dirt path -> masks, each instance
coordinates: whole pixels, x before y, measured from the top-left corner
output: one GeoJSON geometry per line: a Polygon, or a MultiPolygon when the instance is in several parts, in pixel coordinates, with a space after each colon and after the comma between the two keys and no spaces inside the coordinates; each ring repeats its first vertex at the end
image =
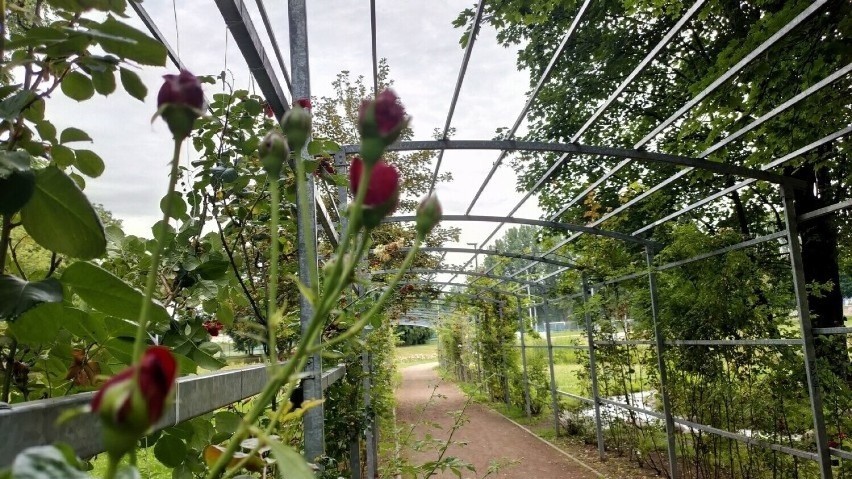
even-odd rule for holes
{"type": "MultiPolygon", "coordinates": [[[[468,443],[463,446],[450,446],[446,456],[455,456],[475,465],[477,473],[464,471],[462,478],[483,477],[491,462],[514,463],[500,469],[500,473],[492,474],[488,478],[527,479],[591,479],[599,476],[539,440],[496,413],[476,403],[470,403],[465,414],[469,420],[454,434],[453,440],[468,443]]],[[[397,418],[400,425],[419,423],[414,433],[415,439],[422,439],[427,433],[438,439],[445,440],[450,433],[455,418],[450,413],[462,410],[467,398],[455,384],[441,381],[435,369],[437,362],[412,366],[402,369],[402,383],[397,392],[397,418]],[[439,384],[436,393],[443,396],[434,398],[432,404],[421,413],[418,407],[428,403],[435,384],[439,384]],[[428,422],[440,423],[440,429],[429,427],[428,422]]],[[[408,452],[408,457],[415,465],[438,459],[439,452],[433,449],[425,452],[408,452]]],[[[457,477],[448,471],[433,477],[444,478],[457,477]]]]}

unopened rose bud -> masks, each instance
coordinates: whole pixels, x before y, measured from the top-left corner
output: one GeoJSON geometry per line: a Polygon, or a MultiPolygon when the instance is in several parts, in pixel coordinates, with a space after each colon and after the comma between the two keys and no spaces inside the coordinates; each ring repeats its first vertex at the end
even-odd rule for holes
{"type": "Polygon", "coordinates": [[[361,136],[361,154],[365,162],[372,164],[378,161],[384,152],[385,148],[398,139],[402,132],[408,124],[409,120],[404,108],[396,94],[390,88],[379,93],[374,100],[366,100],[362,102],[359,111],[358,125],[361,136]]]}
{"type": "MultiPolygon", "coordinates": [[[[400,175],[396,168],[380,160],[373,167],[363,204],[363,210],[362,222],[369,229],[376,227],[383,218],[395,210],[399,200],[400,175]]],[[[357,196],[359,191],[362,172],[364,165],[362,158],[355,156],[350,167],[350,185],[353,196],[357,196]]]]}
{"type": "Polygon", "coordinates": [[[168,125],[175,138],[181,140],[189,136],[195,120],[203,113],[204,103],[204,97],[200,82],[197,77],[183,69],[178,75],[168,74],[163,76],[164,82],[159,91],[157,99],[158,111],[168,125]]]}
{"type": "Polygon", "coordinates": [[[312,107],[311,99],[307,98],[301,98],[296,101],[294,106],[297,105],[302,108],[306,110],[311,111],[312,107]]]}
{"type": "Polygon", "coordinates": [[[271,130],[264,138],[258,148],[258,151],[261,163],[264,169],[271,178],[279,178],[284,164],[290,154],[290,151],[285,137],[279,132],[275,130],[271,130]]]}
{"type": "Polygon", "coordinates": [[[287,138],[291,150],[295,152],[299,152],[307,142],[311,132],[312,120],[310,111],[298,105],[296,105],[284,115],[281,121],[282,130],[287,138]]]}
{"type": "Polygon", "coordinates": [[[421,238],[425,238],[440,221],[442,217],[442,208],[440,202],[435,194],[431,194],[420,202],[416,212],[416,229],[417,233],[421,238]]]}
{"type": "Polygon", "coordinates": [[[177,363],[169,349],[161,346],[153,346],[148,348],[137,365],[131,366],[104,383],[92,400],[91,407],[101,418],[104,432],[104,443],[111,456],[120,457],[135,447],[136,441],[144,435],[162,416],[175,381],[177,370],[177,363]]]}

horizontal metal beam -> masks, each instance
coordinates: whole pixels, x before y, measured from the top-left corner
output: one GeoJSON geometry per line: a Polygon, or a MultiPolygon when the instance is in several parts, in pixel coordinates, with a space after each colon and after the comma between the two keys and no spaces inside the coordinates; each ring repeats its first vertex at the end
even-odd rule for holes
{"type": "Polygon", "coordinates": [[[266,54],[259,36],[250,18],[250,14],[242,0],[214,0],[224,19],[225,23],[241,52],[264,97],[278,119],[282,117],[290,108],[288,101],[275,74],[272,64],[266,54]]]}
{"type": "MultiPolygon", "coordinates": [[[[748,178],[752,178],[776,184],[785,184],[801,189],[806,187],[805,181],[769,172],[696,158],[634,149],[565,143],[517,141],[513,140],[432,140],[422,141],[401,142],[389,146],[388,151],[409,151],[446,149],[451,150],[497,150],[558,152],[579,155],[588,155],[627,158],[647,162],[681,166],[704,170],[724,175],[732,175],[748,178]]],[[[342,147],[345,153],[351,154],[360,152],[360,145],[347,145],[342,147]]]]}
{"type": "MultiPolygon", "coordinates": [[[[592,227],[534,219],[493,216],[469,215],[443,215],[440,221],[447,222],[501,222],[542,227],[565,231],[569,231],[580,232],[598,236],[608,237],[627,242],[643,245],[649,245],[655,247],[660,247],[660,244],[646,239],[634,237],[627,234],[592,227]]],[[[385,218],[381,221],[385,223],[406,222],[412,222],[416,221],[416,216],[395,216],[385,218]]]]}
{"type": "MultiPolygon", "coordinates": [[[[449,269],[415,268],[411,268],[405,272],[408,274],[452,274],[484,277],[492,279],[508,281],[537,287],[542,286],[535,282],[495,275],[472,271],[449,269]]],[[[373,270],[369,272],[373,275],[396,274],[399,270],[373,270]]]]}
{"type": "MultiPolygon", "coordinates": [[[[547,258],[540,256],[531,255],[488,249],[453,247],[424,247],[419,250],[425,252],[460,253],[480,254],[494,256],[498,256],[517,259],[529,260],[533,260],[548,264],[574,269],[582,269],[582,267],[573,263],[564,261],[547,258]]],[[[411,249],[407,247],[401,248],[398,250],[405,253],[411,249]]]]}
{"type": "Polygon", "coordinates": [[[804,222],[844,209],[852,208],[852,199],[850,199],[808,212],[802,214],[798,216],[798,222],[804,222]]]}
{"type": "MultiPolygon", "coordinates": [[[[4,439],[0,443],[0,468],[10,465],[18,453],[29,447],[52,444],[62,442],[70,445],[78,456],[87,458],[104,451],[100,419],[94,413],[83,413],[59,425],[56,421],[69,411],[84,408],[90,404],[96,392],[87,392],[73,395],[26,402],[12,405],[9,409],[0,410],[0,426],[4,439]]],[[[260,393],[267,382],[268,365],[255,365],[239,369],[220,371],[200,376],[196,375],[179,378],[175,387],[175,399],[167,408],[162,419],[155,425],[154,430],[161,430],[260,393]]],[[[345,375],[345,365],[340,365],[323,373],[322,386],[326,388],[345,375]]]]}

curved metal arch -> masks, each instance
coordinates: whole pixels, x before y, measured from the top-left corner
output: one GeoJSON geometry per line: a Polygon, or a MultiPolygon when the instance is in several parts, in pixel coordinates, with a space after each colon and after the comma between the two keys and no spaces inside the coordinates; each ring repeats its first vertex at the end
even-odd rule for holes
{"type": "MultiPolygon", "coordinates": [[[[423,247],[418,250],[423,252],[460,253],[480,254],[535,261],[573,269],[581,270],[583,267],[570,262],[556,260],[539,256],[499,251],[497,250],[474,248],[450,247],[423,247]]],[[[397,250],[402,252],[406,252],[410,250],[410,246],[397,250]]]]}
{"type": "MultiPolygon", "coordinates": [[[[400,282],[400,284],[425,285],[458,286],[473,289],[493,292],[501,294],[505,294],[516,297],[523,297],[516,293],[499,290],[492,288],[475,285],[471,285],[464,283],[440,282],[418,281],[414,281],[412,282],[400,282]]],[[[468,293],[453,291],[436,290],[436,293],[447,295],[456,295],[466,297],[471,299],[475,299],[493,303],[503,303],[503,301],[497,300],[468,293]]],[[[533,294],[534,297],[539,295],[533,294]]]]}
{"type": "MultiPolygon", "coordinates": [[[[537,282],[508,277],[471,271],[448,269],[414,268],[410,268],[405,274],[441,274],[441,273],[472,276],[477,276],[506,281],[529,285],[530,286],[538,287],[543,286],[537,282]]],[[[368,272],[373,275],[392,274],[398,273],[398,270],[373,270],[368,272]]]]}
{"type": "MultiPolygon", "coordinates": [[[[494,216],[472,215],[443,215],[440,221],[509,223],[543,227],[548,228],[607,237],[627,242],[639,244],[645,246],[650,246],[658,249],[661,245],[656,242],[622,233],[588,226],[534,219],[494,216]]],[[[407,222],[412,222],[416,221],[416,216],[412,215],[406,216],[396,216],[384,218],[382,223],[407,222]]]]}
{"type": "MultiPolygon", "coordinates": [[[[400,284],[425,285],[455,286],[469,288],[484,291],[489,291],[494,293],[503,294],[516,297],[526,297],[526,294],[522,295],[514,292],[498,289],[493,287],[483,286],[468,283],[448,282],[423,280],[419,281],[400,281],[400,284]]],[[[450,294],[460,294],[458,292],[438,290],[438,292],[450,294]]],[[[535,293],[530,293],[534,296],[543,297],[535,293]]]]}
{"type": "MultiPolygon", "coordinates": [[[[634,149],[586,145],[575,143],[541,142],[532,142],[509,140],[433,140],[423,141],[400,142],[389,146],[386,150],[393,151],[439,150],[487,150],[532,151],[567,153],[575,155],[586,155],[605,156],[696,168],[720,174],[733,175],[765,181],[777,184],[785,184],[798,188],[805,188],[807,184],[801,180],[769,172],[696,158],[634,149]]],[[[346,145],[341,148],[347,154],[360,153],[360,145],[346,145]]]]}

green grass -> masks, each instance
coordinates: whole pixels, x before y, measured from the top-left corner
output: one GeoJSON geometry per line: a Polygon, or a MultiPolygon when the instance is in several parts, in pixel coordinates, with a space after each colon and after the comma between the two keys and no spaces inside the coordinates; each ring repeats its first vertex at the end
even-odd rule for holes
{"type": "MultiPolygon", "coordinates": [[[[159,462],[154,456],[153,447],[145,449],[139,449],[137,455],[137,468],[139,469],[141,478],[146,479],[172,479],[172,470],[159,462]]],[[[88,473],[94,478],[104,477],[108,464],[108,458],[106,453],[96,456],[91,462],[94,468],[88,473]]]]}
{"type": "Polygon", "coordinates": [[[407,346],[401,346],[396,348],[396,363],[397,367],[402,367],[433,362],[437,362],[437,342],[432,342],[421,345],[407,346]]]}

